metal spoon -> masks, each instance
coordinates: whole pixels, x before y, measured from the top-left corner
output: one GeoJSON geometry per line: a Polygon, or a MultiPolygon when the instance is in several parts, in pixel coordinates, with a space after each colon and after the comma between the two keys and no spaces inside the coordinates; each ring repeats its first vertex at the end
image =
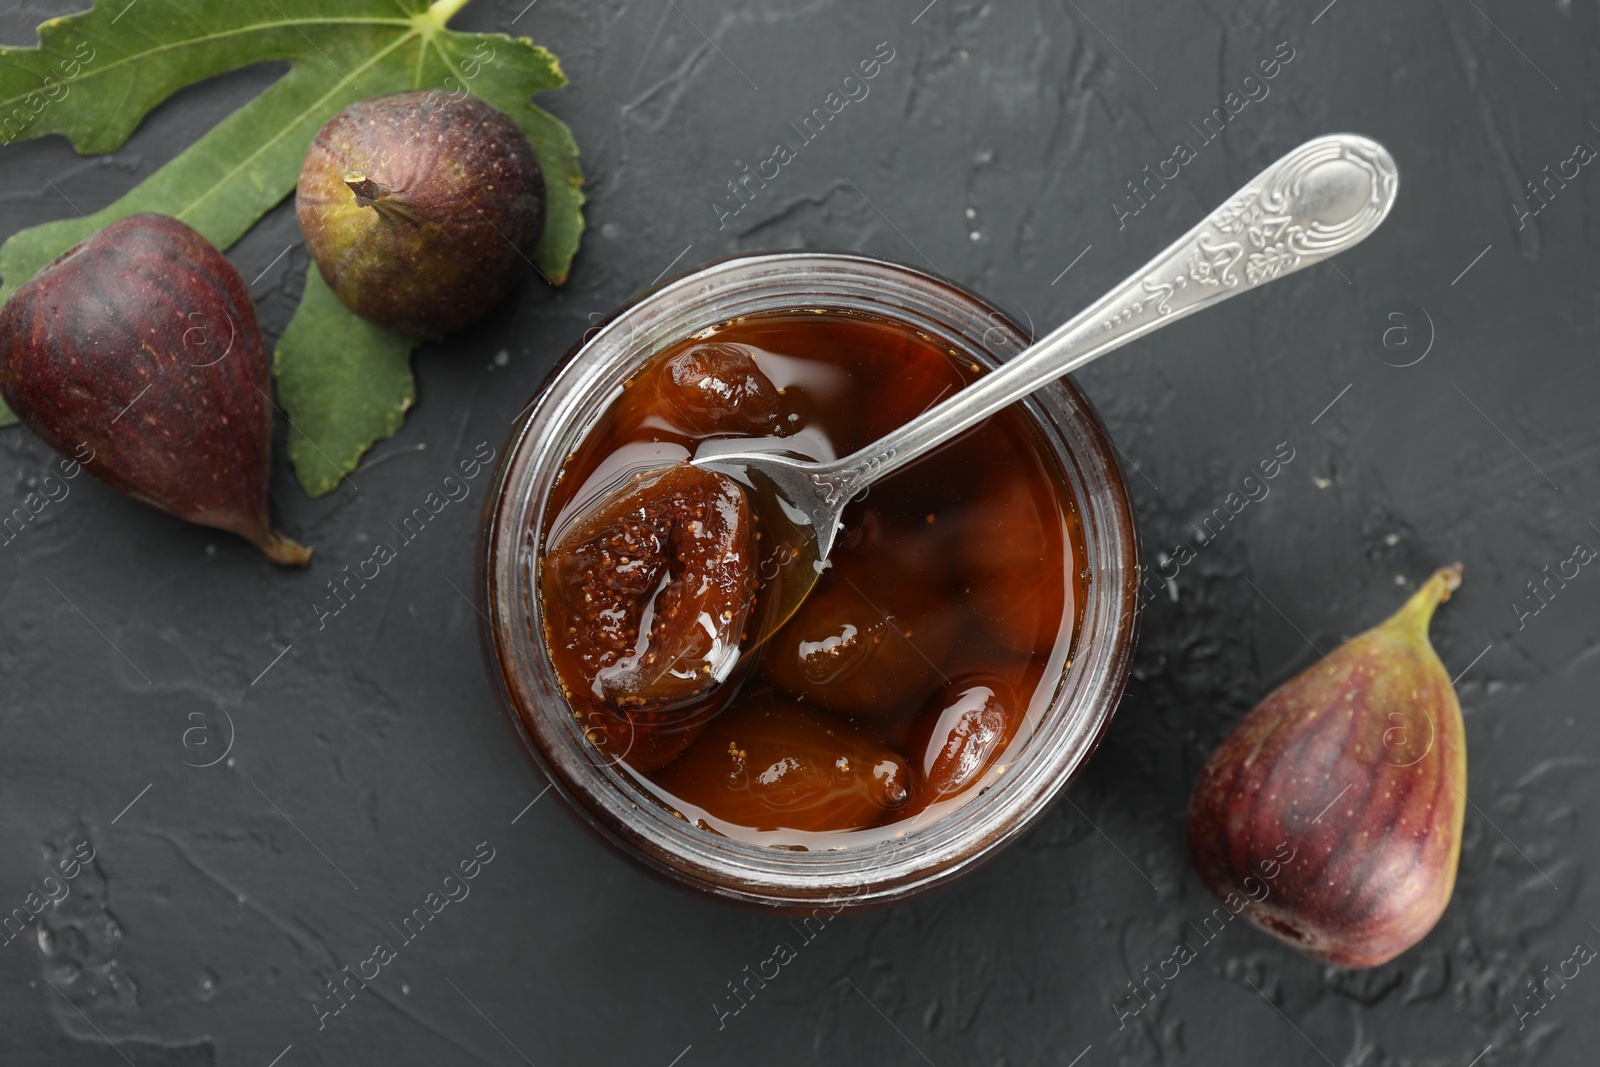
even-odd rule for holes
{"type": "Polygon", "coordinates": [[[829,462],[813,462],[781,451],[751,450],[745,441],[720,439],[702,442],[692,463],[733,476],[755,492],[757,510],[769,535],[775,535],[778,564],[762,575],[764,608],[756,633],[758,643],[789,619],[815,584],[826,565],[846,504],[870,485],[1012,403],[1122,345],[1184,317],[1349,249],[1373,232],[1389,213],[1397,194],[1398,174],[1392,157],[1380,143],[1357,135],[1335,134],[1308,141],[1274,163],[1188,233],[1091,306],[980,380],[860,451],[829,462]]]}

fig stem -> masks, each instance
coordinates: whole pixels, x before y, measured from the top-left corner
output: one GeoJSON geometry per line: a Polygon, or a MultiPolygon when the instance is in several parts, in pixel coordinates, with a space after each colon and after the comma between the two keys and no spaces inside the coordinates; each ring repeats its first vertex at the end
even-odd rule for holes
{"type": "Polygon", "coordinates": [[[1462,564],[1458,562],[1451,566],[1438,569],[1385,624],[1410,631],[1426,640],[1430,621],[1437,606],[1448,599],[1461,584],[1462,564]]]}
{"type": "Polygon", "coordinates": [[[302,567],[307,566],[313,554],[313,550],[290,539],[277,530],[271,530],[267,538],[256,543],[272,562],[285,566],[302,567]]]}
{"type": "Polygon", "coordinates": [[[363,207],[370,207],[389,195],[391,190],[386,186],[367,177],[363,172],[353,170],[343,174],[343,179],[355,196],[358,206],[363,207]]]}
{"type": "Polygon", "coordinates": [[[465,6],[468,0],[435,0],[428,9],[428,15],[434,19],[441,27],[445,26],[451,18],[465,6]]]}

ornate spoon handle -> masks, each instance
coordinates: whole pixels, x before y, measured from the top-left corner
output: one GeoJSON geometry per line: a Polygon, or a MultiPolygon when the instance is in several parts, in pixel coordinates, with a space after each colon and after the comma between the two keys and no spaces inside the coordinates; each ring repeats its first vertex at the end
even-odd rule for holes
{"type": "Polygon", "coordinates": [[[839,506],[878,479],[1035,390],[1122,345],[1171,322],[1327,258],[1360,242],[1384,220],[1395,200],[1399,175],[1390,154],[1379,143],[1357,135],[1337,134],[1308,141],[1274,163],[1197,226],[1090,307],[1015,358],[940,405],[859,452],[819,466],[811,476],[829,504],[839,506]]]}

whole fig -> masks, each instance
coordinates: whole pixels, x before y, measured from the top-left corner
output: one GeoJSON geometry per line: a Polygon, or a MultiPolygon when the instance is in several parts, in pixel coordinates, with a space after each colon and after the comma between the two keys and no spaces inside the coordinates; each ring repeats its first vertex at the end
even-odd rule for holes
{"type": "Polygon", "coordinates": [[[1192,860],[1203,881],[1237,913],[1315,959],[1350,968],[1378,966],[1417,943],[1434,926],[1450,899],[1458,866],[1466,795],[1466,754],[1463,722],[1451,681],[1427,637],[1434,608],[1460,586],[1460,564],[1438,571],[1386,622],[1350,640],[1269,694],[1227,737],[1200,774],[1189,807],[1188,840],[1192,860]]]}
{"type": "Polygon", "coordinates": [[[0,312],[0,393],[22,422],[57,452],[76,460],[109,486],[190,522],[231,531],[258,545],[274,562],[304,566],[311,552],[270,527],[267,494],[271,449],[270,382],[261,336],[246,285],[229,261],[201,235],[174,217],[139,213],[115,222],[67,251],[19,288],[0,312]]]}
{"type": "Polygon", "coordinates": [[[356,102],[323,126],[306,153],[296,195],[296,213],[308,245],[328,286],[356,313],[388,331],[415,336],[441,337],[484,316],[515,287],[529,266],[545,222],[545,187],[537,156],[523,133],[506,115],[474,96],[451,97],[436,91],[408,91],[356,102]]]}

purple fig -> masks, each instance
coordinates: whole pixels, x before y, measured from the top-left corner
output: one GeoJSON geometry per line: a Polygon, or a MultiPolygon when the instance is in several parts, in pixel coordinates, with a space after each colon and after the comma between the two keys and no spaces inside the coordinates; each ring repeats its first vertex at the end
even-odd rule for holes
{"type": "Polygon", "coordinates": [[[474,96],[452,97],[436,91],[409,91],[357,102],[334,116],[316,136],[306,154],[295,199],[299,224],[325,281],[350,309],[382,328],[404,335],[438,337],[482,318],[514,288],[529,267],[544,226],[545,188],[537,156],[523,133],[506,115],[474,96]]]}
{"type": "Polygon", "coordinates": [[[268,368],[253,306],[239,272],[203,236],[173,217],[140,213],[113,223],[61,255],[17,290],[0,312],[0,393],[22,422],[54,450],[77,461],[109,486],[187,521],[233,532],[257,545],[275,562],[303,567],[312,553],[270,527],[267,493],[272,441],[268,368]]]}
{"type": "Polygon", "coordinates": [[[1436,572],[1390,620],[1348,641],[1267,696],[1227,737],[1200,774],[1189,807],[1188,840],[1192,860],[1203,881],[1237,913],[1315,959],[1350,968],[1379,966],[1420,941],[1443,913],[1453,891],[1460,852],[1466,794],[1466,752],[1463,722],[1451,681],[1427,637],[1432,612],[1460,585],[1460,564],[1436,572]]]}

